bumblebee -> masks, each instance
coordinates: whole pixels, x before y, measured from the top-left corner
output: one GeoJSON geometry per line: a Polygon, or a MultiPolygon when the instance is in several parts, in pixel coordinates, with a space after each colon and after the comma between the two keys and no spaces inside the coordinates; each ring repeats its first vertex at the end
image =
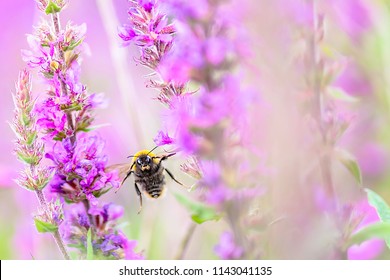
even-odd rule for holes
{"type": "Polygon", "coordinates": [[[133,157],[133,160],[129,168],[129,164],[125,170],[125,176],[123,180],[122,179],[121,187],[127,179],[133,174],[135,178],[135,190],[139,198],[140,206],[138,214],[142,211],[142,195],[141,191],[150,197],[155,199],[159,198],[162,194],[164,190],[165,186],[165,181],[164,170],[170,177],[170,178],[180,185],[186,187],[175,178],[171,172],[162,165],[162,162],[170,157],[175,155],[177,153],[171,153],[159,156],[158,156],[151,152],[155,149],[149,150],[142,150],[138,152],[134,155],[128,157],[133,157]]]}

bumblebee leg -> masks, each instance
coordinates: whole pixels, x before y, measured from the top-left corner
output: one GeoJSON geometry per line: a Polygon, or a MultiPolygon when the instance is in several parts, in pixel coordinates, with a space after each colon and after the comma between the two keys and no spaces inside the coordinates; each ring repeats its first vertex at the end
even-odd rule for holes
{"type": "Polygon", "coordinates": [[[172,156],[176,154],[177,153],[170,153],[170,154],[162,156],[163,157],[157,156],[153,157],[153,159],[156,158],[160,158],[159,165],[161,162],[161,161],[165,160],[172,156]]]}
{"type": "Polygon", "coordinates": [[[182,183],[177,180],[169,170],[165,168],[165,170],[171,178],[173,180],[180,185],[186,188],[189,188],[187,187],[182,183]]]}
{"type": "Polygon", "coordinates": [[[165,156],[163,156],[161,160],[164,160],[176,154],[177,153],[171,153],[165,156]]]}
{"type": "Polygon", "coordinates": [[[137,183],[135,183],[135,189],[137,194],[139,198],[140,203],[140,207],[138,213],[136,214],[139,214],[141,212],[142,208],[142,196],[141,192],[138,187],[137,183]]]}
{"type": "Polygon", "coordinates": [[[130,173],[129,171],[123,180],[122,179],[121,185],[125,184],[124,183],[127,179],[134,171],[130,171],[130,173]]]}
{"type": "Polygon", "coordinates": [[[134,171],[129,171],[131,172],[128,172],[124,179],[122,181],[119,187],[115,192],[116,194],[118,191],[122,186],[127,179],[134,171]]]}

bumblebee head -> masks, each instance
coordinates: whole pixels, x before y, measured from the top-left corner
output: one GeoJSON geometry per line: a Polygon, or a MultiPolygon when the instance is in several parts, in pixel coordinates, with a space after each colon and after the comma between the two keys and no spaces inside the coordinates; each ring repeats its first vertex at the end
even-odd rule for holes
{"type": "Polygon", "coordinates": [[[151,170],[151,166],[153,162],[153,159],[148,155],[144,155],[137,158],[135,163],[140,170],[143,171],[151,170]]]}
{"type": "Polygon", "coordinates": [[[133,165],[135,166],[132,168],[137,169],[143,171],[147,171],[151,170],[153,165],[158,163],[157,159],[155,159],[155,154],[152,153],[148,150],[142,150],[138,152],[133,156],[134,158],[133,165]]]}

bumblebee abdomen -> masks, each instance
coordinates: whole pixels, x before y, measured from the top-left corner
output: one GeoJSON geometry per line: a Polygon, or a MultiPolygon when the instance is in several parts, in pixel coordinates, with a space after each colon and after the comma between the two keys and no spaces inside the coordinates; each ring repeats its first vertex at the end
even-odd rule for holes
{"type": "Polygon", "coordinates": [[[165,184],[164,180],[164,176],[161,174],[156,174],[156,175],[139,179],[139,182],[136,182],[141,184],[143,189],[146,194],[152,198],[156,198],[160,197],[164,190],[164,184],[165,184]]]}
{"type": "Polygon", "coordinates": [[[159,186],[158,188],[148,189],[146,189],[147,194],[151,197],[153,198],[157,198],[161,196],[163,189],[163,187],[159,186]]]}

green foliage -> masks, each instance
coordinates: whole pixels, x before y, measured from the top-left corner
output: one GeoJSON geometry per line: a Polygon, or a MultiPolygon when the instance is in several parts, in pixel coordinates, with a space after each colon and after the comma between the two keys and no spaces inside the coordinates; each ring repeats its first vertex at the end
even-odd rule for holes
{"type": "Polygon", "coordinates": [[[66,51],[70,51],[73,50],[79,45],[83,42],[84,39],[83,38],[77,41],[71,42],[71,44],[67,47],[62,50],[66,51]]]}
{"type": "Polygon", "coordinates": [[[29,165],[37,165],[39,161],[39,158],[37,156],[25,154],[27,153],[24,151],[19,150],[19,151],[16,152],[17,155],[19,160],[29,165]]]}
{"type": "MultiPolygon", "coordinates": [[[[389,206],[382,197],[373,191],[369,189],[366,189],[369,204],[375,208],[379,217],[381,221],[386,223],[390,223],[390,208],[389,206]]],[[[390,248],[390,232],[388,232],[388,234],[386,238],[384,238],[388,247],[390,248]]]]}
{"type": "Polygon", "coordinates": [[[12,248],[13,241],[14,235],[13,237],[14,229],[14,225],[9,222],[3,221],[5,220],[0,220],[0,225],[2,225],[2,229],[0,231],[0,259],[2,260],[11,259],[13,258],[12,253],[14,249],[15,248],[12,248]]]}
{"type": "Polygon", "coordinates": [[[35,130],[33,133],[32,131],[30,135],[29,133],[26,143],[26,145],[28,145],[29,146],[33,144],[37,137],[37,133],[35,130]]]}
{"type": "Polygon", "coordinates": [[[339,161],[344,165],[359,184],[362,185],[362,176],[360,168],[356,158],[347,151],[343,149],[337,148],[335,151],[336,156],[339,161]]]}
{"type": "Polygon", "coordinates": [[[388,222],[380,222],[372,224],[371,224],[365,227],[350,237],[349,242],[348,240],[347,247],[349,247],[355,244],[360,244],[364,242],[373,238],[378,238],[386,240],[388,240],[390,236],[390,223],[388,222]]]}
{"type": "Polygon", "coordinates": [[[86,259],[89,260],[93,260],[94,258],[93,248],[92,241],[92,234],[91,229],[90,227],[87,233],[87,254],[86,259]]]}
{"type": "Polygon", "coordinates": [[[348,102],[352,103],[360,101],[359,100],[359,99],[351,95],[339,87],[328,87],[327,90],[327,94],[331,97],[336,100],[348,102]]]}
{"type": "MultiPolygon", "coordinates": [[[[147,247],[148,247],[146,255],[146,259],[151,260],[156,260],[163,259],[164,257],[164,252],[162,251],[171,249],[168,245],[167,247],[166,241],[163,236],[162,234],[155,234],[151,234],[148,241],[146,241],[148,245],[147,247]]],[[[151,232],[156,233],[156,232],[161,233],[165,232],[164,223],[161,223],[159,219],[155,217],[155,220],[151,223],[153,224],[151,232]]]]}
{"type": "Polygon", "coordinates": [[[214,220],[219,220],[221,216],[217,214],[214,208],[205,205],[201,203],[195,202],[188,199],[187,197],[177,193],[174,194],[174,195],[179,203],[181,204],[189,210],[190,211],[192,220],[198,224],[200,224],[207,221],[214,220]]]}
{"type": "Polygon", "coordinates": [[[30,123],[31,123],[31,119],[29,115],[27,114],[25,113],[27,112],[22,112],[21,115],[21,119],[24,126],[29,127],[30,123]]]}
{"type": "Polygon", "coordinates": [[[49,1],[49,2],[45,10],[45,12],[47,15],[60,12],[61,10],[61,9],[57,4],[52,1],[49,1]]]}
{"type": "Polygon", "coordinates": [[[52,233],[57,231],[58,230],[58,226],[47,222],[45,222],[36,218],[34,220],[37,231],[41,233],[51,232],[52,233]]]}

